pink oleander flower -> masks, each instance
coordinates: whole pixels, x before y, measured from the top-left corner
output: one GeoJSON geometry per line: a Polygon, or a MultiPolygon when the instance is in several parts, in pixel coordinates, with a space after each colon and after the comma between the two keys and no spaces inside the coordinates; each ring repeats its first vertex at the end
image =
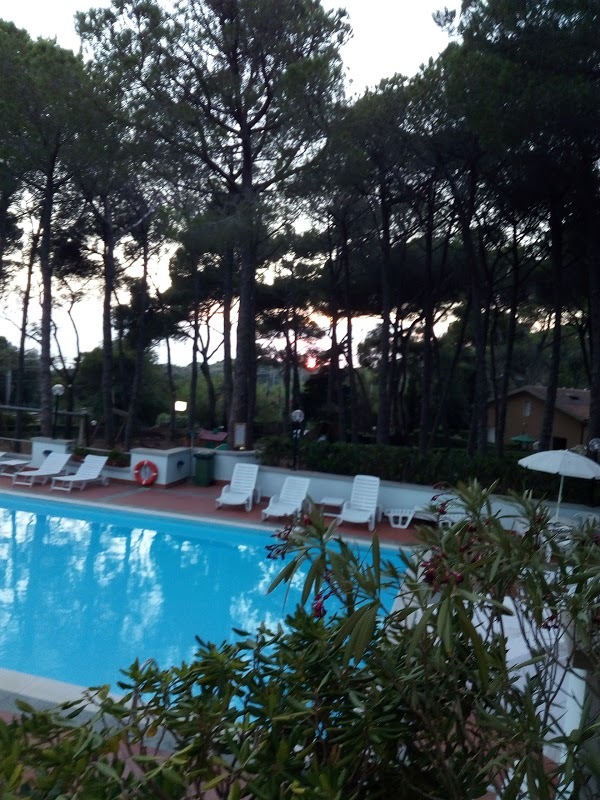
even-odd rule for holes
{"type": "Polygon", "coordinates": [[[326,614],[326,610],[324,606],[324,599],[322,594],[320,592],[316,594],[312,604],[312,612],[313,616],[317,619],[323,618],[326,614]]]}

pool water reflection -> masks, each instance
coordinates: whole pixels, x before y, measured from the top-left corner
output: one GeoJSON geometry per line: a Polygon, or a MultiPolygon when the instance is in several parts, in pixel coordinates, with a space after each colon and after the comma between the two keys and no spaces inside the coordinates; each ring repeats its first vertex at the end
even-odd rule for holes
{"type": "Polygon", "coordinates": [[[283,563],[267,559],[265,545],[271,541],[267,532],[223,524],[170,519],[18,496],[0,495],[0,667],[83,685],[116,684],[122,669],[137,659],[153,658],[163,667],[192,660],[196,647],[195,636],[218,643],[235,638],[231,628],[255,630],[261,621],[274,626],[293,610],[300,597],[300,576],[288,593],[286,586],[267,596],[266,590],[283,563]]]}

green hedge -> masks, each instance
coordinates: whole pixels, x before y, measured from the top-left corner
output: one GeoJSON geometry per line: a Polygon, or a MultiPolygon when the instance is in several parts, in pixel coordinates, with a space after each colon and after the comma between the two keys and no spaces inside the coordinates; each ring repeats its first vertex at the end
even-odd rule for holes
{"type": "MultiPolygon", "coordinates": [[[[497,482],[497,493],[504,494],[514,491],[520,494],[530,489],[535,497],[555,501],[558,491],[559,477],[522,468],[516,463],[524,455],[523,451],[508,451],[502,459],[498,459],[493,451],[481,456],[470,457],[465,450],[456,448],[437,448],[424,453],[415,448],[384,445],[317,442],[304,440],[299,445],[297,463],[298,469],[344,475],[360,473],[377,475],[383,480],[412,483],[431,486],[441,483],[454,485],[476,479],[483,485],[490,485],[497,482]]],[[[291,441],[282,437],[270,437],[260,442],[261,463],[270,466],[291,467],[293,454],[291,441]]],[[[565,478],[563,501],[591,505],[600,504],[600,489],[596,482],[565,478]]]]}

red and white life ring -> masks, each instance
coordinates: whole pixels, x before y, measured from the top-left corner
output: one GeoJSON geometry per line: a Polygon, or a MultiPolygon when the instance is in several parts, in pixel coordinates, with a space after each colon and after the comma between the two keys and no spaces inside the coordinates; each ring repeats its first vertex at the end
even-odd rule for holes
{"type": "Polygon", "coordinates": [[[148,460],[142,460],[134,468],[134,475],[138,484],[142,486],[150,486],[156,481],[158,474],[158,469],[154,463],[148,460]]]}

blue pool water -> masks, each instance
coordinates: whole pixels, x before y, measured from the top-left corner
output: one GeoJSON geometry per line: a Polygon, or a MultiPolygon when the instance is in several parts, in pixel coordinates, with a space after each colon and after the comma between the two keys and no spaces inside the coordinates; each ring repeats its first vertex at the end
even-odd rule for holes
{"type": "Polygon", "coordinates": [[[273,541],[266,531],[223,524],[167,518],[26,497],[0,494],[0,667],[87,686],[108,683],[115,685],[121,670],[138,659],[154,658],[162,668],[193,659],[196,648],[195,636],[218,643],[235,638],[232,627],[252,631],[262,622],[276,626],[299,602],[301,577],[297,579],[288,594],[286,586],[267,596],[266,590],[284,562],[267,559],[265,546],[273,541]]]}

